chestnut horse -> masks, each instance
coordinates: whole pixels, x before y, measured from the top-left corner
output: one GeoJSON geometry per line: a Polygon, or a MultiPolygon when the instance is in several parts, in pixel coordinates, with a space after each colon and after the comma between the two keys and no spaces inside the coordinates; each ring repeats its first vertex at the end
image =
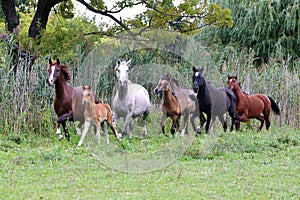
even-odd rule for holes
{"type": "Polygon", "coordinates": [[[240,83],[237,80],[237,76],[231,76],[233,77],[228,76],[228,85],[232,90],[236,96],[237,100],[236,111],[238,120],[244,122],[248,122],[250,118],[251,119],[254,118],[260,121],[261,123],[259,130],[263,129],[264,121],[266,121],[266,129],[269,130],[270,124],[270,113],[271,109],[273,110],[275,114],[280,115],[280,110],[278,106],[274,100],[270,97],[263,94],[257,94],[249,95],[244,93],[240,87],[240,83]]]}
{"type": "Polygon", "coordinates": [[[83,142],[89,128],[91,124],[95,124],[96,126],[96,134],[97,142],[100,143],[100,126],[106,136],[106,141],[108,145],[109,143],[109,137],[108,132],[104,125],[105,120],[108,126],[109,126],[116,137],[119,140],[119,136],[116,130],[116,126],[113,123],[112,111],[109,105],[104,103],[100,103],[96,104],[95,99],[92,92],[92,88],[90,84],[89,86],[82,86],[83,92],[83,96],[82,103],[84,106],[84,119],[85,117],[84,129],[80,140],[77,146],[81,146],[83,142]]]}
{"type": "Polygon", "coordinates": [[[84,110],[82,104],[82,86],[74,87],[66,82],[71,79],[69,72],[69,66],[60,65],[60,61],[57,57],[56,61],[52,61],[49,59],[48,77],[48,81],[49,85],[55,85],[55,92],[56,94],[54,104],[54,109],[58,117],[57,124],[58,122],[57,130],[57,134],[60,140],[63,138],[60,128],[60,123],[63,127],[66,139],[69,140],[70,136],[66,127],[66,120],[73,121],[78,121],[80,122],[78,126],[77,131],[79,134],[80,129],[84,122],[84,114],[83,116],[84,110]]]}
{"type": "Polygon", "coordinates": [[[166,135],[165,132],[165,121],[169,116],[172,120],[171,134],[174,136],[175,132],[175,130],[178,131],[179,129],[179,120],[182,112],[178,98],[171,92],[170,86],[168,81],[164,79],[161,79],[159,83],[155,89],[154,88],[154,93],[159,94],[163,94],[162,104],[161,105],[163,113],[163,115],[161,121],[162,132],[166,135]]]}

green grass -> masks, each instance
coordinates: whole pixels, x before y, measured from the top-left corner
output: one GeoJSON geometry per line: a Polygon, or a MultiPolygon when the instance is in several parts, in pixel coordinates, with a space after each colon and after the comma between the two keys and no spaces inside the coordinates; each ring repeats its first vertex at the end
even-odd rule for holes
{"type": "MultiPolygon", "coordinates": [[[[270,131],[263,131],[258,133],[254,131],[230,132],[222,133],[217,131],[209,135],[193,136],[191,144],[187,150],[179,159],[159,169],[145,173],[135,173],[118,171],[118,166],[110,167],[103,164],[103,160],[96,152],[102,150],[102,145],[93,149],[88,145],[95,141],[94,135],[86,140],[83,147],[76,148],[79,137],[72,134],[70,142],[64,141],[59,141],[54,137],[46,137],[38,135],[29,135],[20,137],[14,136],[0,135],[0,199],[300,199],[300,193],[300,136],[299,132],[286,127],[280,128],[273,126],[270,131]]],[[[117,146],[116,155],[120,149],[128,155],[137,155],[140,160],[145,155],[156,153],[155,149],[163,149],[166,145],[181,138],[167,138],[162,135],[154,134],[143,140],[137,137],[130,141],[126,140],[118,143],[112,138],[112,146],[117,146]]],[[[112,159],[119,157],[112,155],[112,159]]]]}

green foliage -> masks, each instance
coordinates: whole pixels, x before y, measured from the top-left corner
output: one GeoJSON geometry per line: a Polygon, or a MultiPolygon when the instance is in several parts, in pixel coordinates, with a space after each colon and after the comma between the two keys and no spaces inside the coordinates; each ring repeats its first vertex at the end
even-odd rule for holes
{"type": "Polygon", "coordinates": [[[233,27],[211,27],[211,29],[205,31],[209,35],[208,44],[209,46],[221,45],[220,48],[226,48],[226,46],[234,46],[239,52],[245,48],[248,50],[254,50],[257,64],[260,64],[269,61],[270,58],[277,57],[280,52],[286,59],[290,54],[293,60],[298,60],[300,53],[299,48],[300,34],[299,27],[300,29],[299,19],[299,5],[298,1],[247,1],[249,0],[241,1],[229,0],[227,1],[220,1],[220,5],[227,6],[230,8],[234,22],[233,27]]]}
{"type": "Polygon", "coordinates": [[[67,1],[62,1],[58,6],[58,13],[64,18],[68,19],[72,19],[74,16],[74,5],[72,1],[73,0],[65,0],[67,1]]]}
{"type": "Polygon", "coordinates": [[[90,3],[91,6],[98,10],[104,10],[105,8],[105,3],[101,0],[91,0],[90,3]]]}
{"type": "Polygon", "coordinates": [[[95,21],[80,17],[76,17],[70,20],[66,19],[61,19],[51,18],[47,28],[43,33],[38,43],[34,45],[35,52],[37,52],[41,55],[45,55],[58,56],[64,59],[73,59],[77,53],[86,53],[90,51],[95,45],[101,41],[97,35],[85,35],[85,33],[94,32],[98,32],[99,28],[95,23],[95,21]]]}

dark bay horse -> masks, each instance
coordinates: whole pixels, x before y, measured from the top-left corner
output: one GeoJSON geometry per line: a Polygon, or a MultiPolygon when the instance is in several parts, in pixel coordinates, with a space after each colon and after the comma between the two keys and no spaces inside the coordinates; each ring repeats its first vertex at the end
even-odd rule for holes
{"type": "Polygon", "coordinates": [[[227,128],[227,124],[224,118],[224,114],[228,111],[229,114],[232,120],[232,122],[230,130],[232,131],[235,123],[237,123],[236,118],[236,98],[234,94],[230,89],[224,88],[214,88],[204,77],[202,73],[203,71],[203,67],[198,69],[193,66],[193,90],[197,93],[197,97],[200,113],[203,112],[207,115],[207,119],[205,129],[207,134],[210,126],[211,119],[213,116],[217,116],[222,124],[224,130],[225,132],[227,128]]]}
{"type": "MultiPolygon", "coordinates": [[[[194,122],[195,118],[199,116],[199,111],[197,103],[196,94],[193,90],[184,88],[180,86],[179,82],[176,79],[172,78],[168,75],[162,75],[160,80],[159,80],[158,84],[154,90],[154,93],[158,94],[163,92],[164,88],[170,88],[172,94],[174,94],[178,100],[178,101],[180,105],[180,113],[183,117],[183,124],[181,132],[181,137],[183,137],[185,132],[186,132],[187,127],[189,119],[190,120],[193,130],[196,131],[196,127],[194,122]]],[[[161,122],[161,126],[164,127],[166,117],[164,112],[162,118],[161,122]]],[[[203,115],[200,115],[200,120],[202,124],[205,123],[205,119],[203,115]]]]}
{"type": "Polygon", "coordinates": [[[153,91],[157,94],[163,94],[162,105],[161,103],[163,114],[161,124],[162,130],[165,135],[165,122],[166,118],[170,117],[172,120],[171,134],[174,136],[175,132],[179,130],[179,120],[181,116],[181,111],[180,104],[177,97],[176,97],[174,93],[171,92],[170,86],[165,80],[161,80],[158,85],[153,91]]]}
{"type": "Polygon", "coordinates": [[[270,126],[270,113],[271,109],[273,110],[275,114],[280,115],[280,110],[278,106],[274,100],[270,97],[263,94],[258,94],[248,95],[243,92],[238,81],[237,80],[237,76],[233,77],[228,77],[228,85],[232,90],[236,96],[237,100],[236,110],[237,114],[237,117],[239,121],[246,122],[250,119],[254,118],[260,121],[261,123],[259,130],[261,130],[265,120],[266,122],[266,129],[268,130],[270,126]]]}
{"type": "MultiPolygon", "coordinates": [[[[69,66],[65,66],[60,64],[60,59],[59,61],[58,57],[56,61],[52,61],[49,59],[48,77],[48,81],[49,85],[55,85],[55,92],[56,94],[54,104],[54,109],[58,117],[57,124],[58,122],[57,130],[57,134],[60,139],[64,138],[63,137],[60,130],[60,123],[63,127],[64,132],[66,137],[69,141],[70,136],[66,127],[66,123],[69,119],[69,121],[80,121],[77,130],[78,134],[80,131],[80,129],[84,122],[84,109],[82,105],[82,92],[83,94],[82,86],[74,87],[66,82],[71,79],[69,72],[69,66]]],[[[98,102],[98,100],[95,101],[98,102]]]]}

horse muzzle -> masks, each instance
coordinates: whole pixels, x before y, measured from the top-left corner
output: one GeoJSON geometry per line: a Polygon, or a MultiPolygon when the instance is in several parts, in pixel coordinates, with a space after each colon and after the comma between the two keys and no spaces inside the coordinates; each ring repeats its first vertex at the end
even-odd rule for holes
{"type": "Polygon", "coordinates": [[[162,94],[164,92],[160,89],[155,88],[154,91],[155,94],[162,94]]]}
{"type": "Polygon", "coordinates": [[[53,79],[49,80],[49,78],[47,81],[49,86],[55,85],[54,84],[54,80],[53,79]]]}
{"type": "Polygon", "coordinates": [[[121,81],[120,79],[119,84],[119,86],[124,87],[126,86],[127,82],[128,81],[121,81]]]}
{"type": "Polygon", "coordinates": [[[193,87],[193,91],[196,93],[198,93],[199,87],[193,87]]]}

